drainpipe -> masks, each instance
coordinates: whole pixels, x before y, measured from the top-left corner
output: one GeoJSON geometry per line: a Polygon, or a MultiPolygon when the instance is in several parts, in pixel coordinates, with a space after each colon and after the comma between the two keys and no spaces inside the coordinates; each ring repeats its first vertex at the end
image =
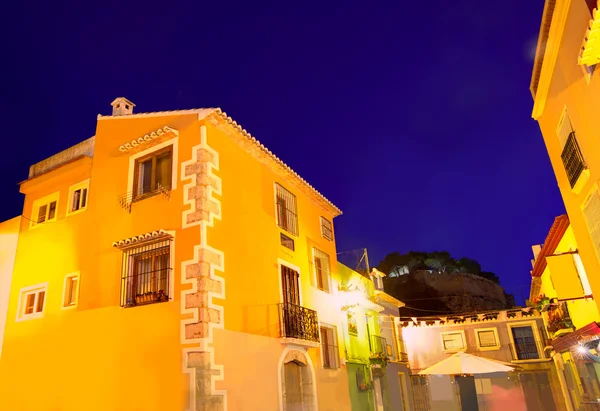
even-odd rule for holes
{"type": "Polygon", "coordinates": [[[574,408],[572,404],[570,395],[569,391],[564,374],[564,363],[562,357],[560,353],[555,353],[552,358],[553,358],[555,364],[560,385],[562,393],[564,398],[567,411],[574,411],[574,408]]]}

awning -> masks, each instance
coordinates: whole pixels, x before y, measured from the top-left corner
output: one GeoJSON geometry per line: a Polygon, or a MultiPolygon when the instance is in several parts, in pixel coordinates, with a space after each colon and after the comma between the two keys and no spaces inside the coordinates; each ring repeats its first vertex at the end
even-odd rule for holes
{"type": "Polygon", "coordinates": [[[480,357],[462,352],[459,352],[451,356],[424,370],[418,373],[422,375],[426,374],[443,375],[478,374],[484,374],[500,372],[509,372],[514,370],[514,367],[498,361],[480,357]]]}
{"type": "Polygon", "coordinates": [[[585,341],[589,339],[600,334],[600,327],[597,322],[593,322],[577,330],[566,335],[560,337],[553,341],[552,344],[553,349],[557,352],[562,352],[567,350],[576,345],[580,342],[585,341]]]}
{"type": "Polygon", "coordinates": [[[578,61],[579,65],[586,65],[591,66],[600,63],[600,0],[598,0],[598,6],[592,11],[592,18],[589,23],[588,28],[584,37],[582,48],[578,61]]]}

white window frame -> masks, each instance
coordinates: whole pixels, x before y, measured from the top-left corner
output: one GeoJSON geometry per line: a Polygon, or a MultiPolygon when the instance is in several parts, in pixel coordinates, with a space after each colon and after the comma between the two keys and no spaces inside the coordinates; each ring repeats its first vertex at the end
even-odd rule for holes
{"type": "Polygon", "coordinates": [[[334,349],[335,361],[335,367],[325,367],[325,357],[322,343],[321,341],[319,346],[321,353],[321,364],[323,369],[332,370],[338,370],[340,367],[339,342],[337,331],[337,326],[325,323],[319,323],[319,335],[321,332],[321,328],[325,328],[331,330],[333,335],[334,343],[335,348],[329,346],[328,349],[334,349]]]}
{"type": "Polygon", "coordinates": [[[538,359],[513,360],[512,362],[517,363],[537,362],[544,361],[548,361],[548,359],[545,359],[543,355],[543,348],[540,337],[538,328],[539,326],[535,319],[530,321],[520,321],[508,323],[506,325],[508,332],[511,345],[511,351],[513,352],[514,358],[518,358],[514,339],[512,331],[512,328],[517,328],[527,326],[531,327],[535,342],[538,353],[538,359]]]}
{"type": "Polygon", "coordinates": [[[133,190],[136,165],[136,160],[149,155],[155,152],[163,149],[171,145],[173,146],[172,149],[171,192],[177,188],[178,174],[177,175],[178,167],[178,137],[174,137],[138,153],[134,154],[129,157],[129,163],[127,187],[127,192],[133,194],[133,190]]]}
{"type": "Polygon", "coordinates": [[[79,272],[68,274],[65,277],[64,282],[62,300],[62,309],[72,309],[77,307],[79,298],[80,278],[79,272]],[[74,291],[75,293],[75,304],[68,304],[68,298],[69,288],[72,283],[73,278],[77,280],[77,283],[74,291]]]}
{"type": "MultiPolygon", "coordinates": [[[[556,129],[556,133],[559,143],[561,154],[565,146],[568,139],[569,135],[567,135],[563,142],[561,133],[563,126],[564,120],[568,120],[570,126],[570,130],[569,134],[575,131],[572,120],[569,114],[569,112],[566,106],[564,106],[556,129]]],[[[561,162],[562,165],[562,159],[561,162]]]]}
{"type": "Polygon", "coordinates": [[[580,64],[581,68],[583,72],[585,80],[586,80],[586,84],[589,85],[597,69],[598,70],[599,69],[598,64],[596,64],[591,66],[584,64],[580,64]]]}
{"type": "Polygon", "coordinates": [[[44,197],[38,199],[32,202],[32,206],[30,222],[30,229],[39,227],[45,224],[56,221],[58,216],[58,210],[60,203],[60,192],[57,191],[44,197]],[[50,219],[46,218],[44,222],[38,223],[38,218],[39,210],[42,206],[47,205],[47,209],[46,216],[48,216],[49,210],[49,205],[55,201],[56,205],[54,217],[50,219]]]}
{"type": "Polygon", "coordinates": [[[445,331],[440,333],[440,339],[442,346],[442,351],[446,353],[455,353],[461,351],[466,351],[467,347],[467,343],[464,330],[456,330],[454,331],[445,331]],[[446,349],[444,341],[444,335],[448,335],[449,334],[459,334],[462,336],[463,346],[462,348],[452,349],[446,349]]]}
{"type": "MultiPolygon", "coordinates": [[[[67,207],[66,214],[67,216],[79,213],[86,210],[88,206],[89,202],[89,197],[90,193],[89,188],[89,178],[83,181],[73,185],[69,187],[69,194],[67,207]],[[84,189],[86,190],[86,201],[85,206],[81,207],[76,210],[72,210],[73,206],[74,195],[75,191],[84,189]]],[[[81,202],[81,196],[80,199],[81,202]]]]}
{"type": "Polygon", "coordinates": [[[312,260],[314,280],[315,280],[315,288],[321,291],[329,294],[333,293],[331,269],[331,258],[328,254],[316,247],[312,247],[312,254],[313,258],[312,260]],[[324,285],[323,289],[318,287],[318,278],[317,267],[315,261],[317,257],[317,251],[327,257],[328,270],[326,274],[326,278],[323,279],[323,283],[324,285]]]}
{"type": "Polygon", "coordinates": [[[334,237],[333,230],[333,225],[332,221],[331,221],[326,218],[322,216],[320,216],[320,228],[322,237],[330,241],[333,241],[334,237]],[[325,233],[323,229],[324,225],[324,221],[325,222],[329,224],[330,233],[331,233],[329,238],[325,233]]]}
{"type": "Polygon", "coordinates": [[[303,306],[302,277],[302,273],[299,267],[283,259],[279,258],[278,261],[277,273],[278,277],[280,296],[280,302],[283,303],[284,301],[284,297],[282,279],[282,266],[284,266],[298,272],[299,292],[299,297],[300,305],[303,306]]]}
{"type": "Polygon", "coordinates": [[[582,203],[580,207],[583,217],[586,228],[597,258],[600,262],[600,237],[597,242],[592,233],[592,228],[589,224],[586,215],[586,209],[589,205],[592,200],[593,196],[600,196],[600,191],[596,183],[594,185],[585,199],[582,203]]]}
{"type": "Polygon", "coordinates": [[[46,310],[48,299],[48,282],[22,288],[20,291],[19,296],[17,311],[17,316],[15,321],[18,322],[41,318],[43,317],[46,310]],[[34,302],[34,312],[30,314],[25,314],[26,304],[27,297],[32,294],[36,294],[34,302]],[[37,307],[38,300],[40,291],[45,293],[44,298],[43,306],[41,311],[35,313],[35,307],[37,307]]]}
{"type": "Polygon", "coordinates": [[[476,342],[478,350],[480,351],[484,351],[499,350],[500,348],[500,344],[498,332],[496,327],[492,327],[488,328],[478,328],[474,329],[476,342]],[[487,347],[489,346],[484,347],[480,345],[479,333],[482,332],[490,332],[488,331],[493,331],[494,336],[496,345],[487,347]]]}

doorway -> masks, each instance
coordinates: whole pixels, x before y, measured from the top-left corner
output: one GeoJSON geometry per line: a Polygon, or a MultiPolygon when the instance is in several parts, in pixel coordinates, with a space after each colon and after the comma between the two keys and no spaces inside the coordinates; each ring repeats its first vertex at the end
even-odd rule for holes
{"type": "Polygon", "coordinates": [[[375,405],[375,410],[378,411],[384,411],[383,392],[383,385],[380,377],[375,377],[374,380],[375,405]]]}

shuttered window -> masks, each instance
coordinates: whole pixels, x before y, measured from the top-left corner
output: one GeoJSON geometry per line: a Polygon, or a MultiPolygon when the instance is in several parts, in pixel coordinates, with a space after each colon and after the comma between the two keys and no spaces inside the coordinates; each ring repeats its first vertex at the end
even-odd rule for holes
{"type": "Polygon", "coordinates": [[[600,195],[597,188],[595,189],[584,205],[583,212],[588,229],[597,256],[600,260],[600,195]]]}
{"type": "Polygon", "coordinates": [[[331,221],[330,221],[325,218],[321,216],[320,219],[322,236],[328,240],[333,240],[333,230],[331,221]]]}
{"type": "Polygon", "coordinates": [[[316,282],[317,287],[322,290],[328,292],[330,291],[330,286],[329,282],[330,274],[330,261],[329,256],[325,253],[316,248],[313,248],[313,257],[315,270],[316,282]]]}
{"type": "Polygon", "coordinates": [[[566,109],[565,109],[559,122],[557,130],[558,138],[560,143],[561,151],[565,146],[568,138],[570,134],[574,131],[572,125],[570,118],[566,109]]]}
{"type": "Polygon", "coordinates": [[[498,347],[498,343],[496,338],[496,334],[494,330],[476,330],[477,337],[478,341],[478,347],[483,348],[498,347]]]}
{"type": "Polygon", "coordinates": [[[461,350],[465,348],[464,337],[462,333],[442,333],[443,349],[448,351],[457,350],[461,350]]]}
{"type": "Polygon", "coordinates": [[[276,183],[275,188],[276,216],[278,226],[294,235],[298,235],[298,222],[297,211],[296,196],[281,186],[280,184],[276,183]]]}
{"type": "Polygon", "coordinates": [[[323,367],[330,369],[335,369],[339,368],[336,329],[334,326],[321,326],[320,329],[321,346],[322,354],[323,367]]]}

